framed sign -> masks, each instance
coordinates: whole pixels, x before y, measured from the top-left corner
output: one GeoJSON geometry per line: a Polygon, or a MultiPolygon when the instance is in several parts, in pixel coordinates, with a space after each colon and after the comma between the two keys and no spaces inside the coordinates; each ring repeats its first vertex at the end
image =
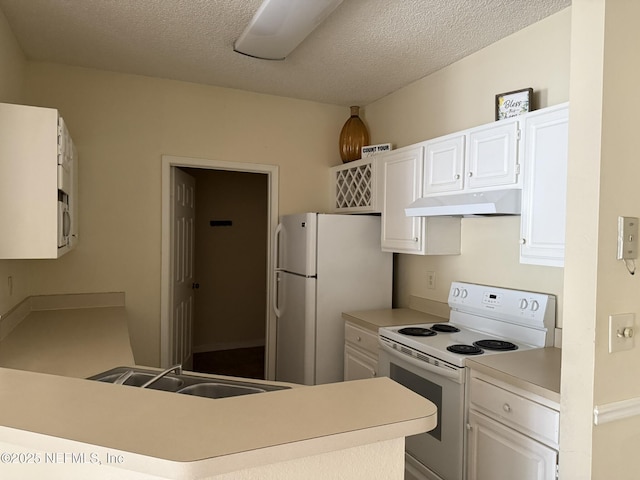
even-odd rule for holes
{"type": "Polygon", "coordinates": [[[495,119],[500,120],[520,115],[532,110],[533,92],[533,88],[528,88],[504,93],[496,95],[495,106],[495,119]]]}

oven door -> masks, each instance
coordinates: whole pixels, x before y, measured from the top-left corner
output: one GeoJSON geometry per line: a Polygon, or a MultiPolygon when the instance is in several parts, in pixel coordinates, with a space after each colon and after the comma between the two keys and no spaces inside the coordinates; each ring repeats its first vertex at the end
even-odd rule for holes
{"type": "Polygon", "coordinates": [[[441,375],[431,370],[437,370],[429,365],[421,366],[419,361],[382,345],[379,355],[379,364],[380,374],[387,376],[429,400],[437,406],[437,427],[429,432],[407,437],[405,446],[407,457],[407,478],[415,478],[419,480],[462,480],[464,463],[463,453],[464,397],[464,368],[460,368],[460,375],[454,378],[450,375],[441,375]]]}

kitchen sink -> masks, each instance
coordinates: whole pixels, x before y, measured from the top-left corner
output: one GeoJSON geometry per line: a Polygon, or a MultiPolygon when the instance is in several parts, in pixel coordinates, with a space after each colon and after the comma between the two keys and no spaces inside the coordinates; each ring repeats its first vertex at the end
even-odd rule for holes
{"type": "MultiPolygon", "coordinates": [[[[152,384],[147,388],[166,391],[177,391],[184,385],[184,381],[179,378],[175,378],[171,376],[165,376],[152,384]]],[[[134,371],[134,372],[123,384],[123,385],[140,387],[155,376],[155,374],[149,373],[143,373],[134,371]]],[[[120,373],[104,374],[100,374],[90,379],[108,383],[113,383],[124,373],[129,369],[123,369],[118,372],[120,373]]]]}
{"type": "MultiPolygon", "coordinates": [[[[168,374],[152,383],[146,388],[215,399],[274,391],[291,388],[287,386],[260,383],[229,378],[215,378],[183,373],[181,374],[168,374]]],[[[122,384],[126,386],[140,387],[156,376],[160,372],[146,369],[125,367],[117,367],[88,378],[92,380],[109,383],[114,383],[129,371],[133,371],[122,384]]]]}
{"type": "Polygon", "coordinates": [[[263,393],[267,391],[263,388],[255,387],[239,384],[238,385],[226,384],[216,382],[214,383],[201,383],[188,386],[177,391],[177,393],[199,396],[210,398],[222,398],[243,395],[258,393],[263,393]]]}

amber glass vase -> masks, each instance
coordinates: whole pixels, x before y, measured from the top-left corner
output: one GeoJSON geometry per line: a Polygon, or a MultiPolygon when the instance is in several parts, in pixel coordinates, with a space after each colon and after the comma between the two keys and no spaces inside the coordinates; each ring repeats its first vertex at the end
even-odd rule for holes
{"type": "Polygon", "coordinates": [[[351,115],[342,128],[339,139],[339,145],[341,158],[344,163],[360,159],[361,155],[362,147],[369,144],[369,133],[365,124],[359,116],[359,106],[351,106],[351,115]]]}

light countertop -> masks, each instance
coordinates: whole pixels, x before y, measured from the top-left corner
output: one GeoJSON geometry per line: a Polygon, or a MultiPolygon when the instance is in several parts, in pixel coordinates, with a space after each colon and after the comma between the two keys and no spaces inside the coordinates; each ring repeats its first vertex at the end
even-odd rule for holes
{"type": "Polygon", "coordinates": [[[503,353],[499,355],[480,356],[467,359],[467,366],[505,382],[558,403],[560,402],[561,349],[553,347],[503,353]]]}
{"type": "Polygon", "coordinates": [[[0,442],[10,442],[16,432],[28,432],[51,440],[49,448],[56,448],[55,442],[64,440],[125,453],[128,468],[135,467],[146,473],[178,478],[198,478],[213,472],[218,474],[258,465],[297,458],[415,434],[430,430],[436,426],[436,406],[387,378],[382,378],[298,388],[215,400],[154,390],[116,385],[80,379],[0,368],[0,438],[0,442]]]}
{"type": "Polygon", "coordinates": [[[342,315],[343,319],[350,322],[377,333],[378,328],[388,326],[397,326],[419,324],[427,324],[432,323],[447,322],[449,318],[446,318],[408,308],[395,308],[393,309],[369,310],[345,312],[342,315]]]}
{"type": "Polygon", "coordinates": [[[130,344],[126,311],[124,304],[124,294],[117,293],[99,294],[56,295],[29,297],[0,321],[0,366],[10,368],[84,378],[120,365],[134,365],[134,359],[130,344]]]}

